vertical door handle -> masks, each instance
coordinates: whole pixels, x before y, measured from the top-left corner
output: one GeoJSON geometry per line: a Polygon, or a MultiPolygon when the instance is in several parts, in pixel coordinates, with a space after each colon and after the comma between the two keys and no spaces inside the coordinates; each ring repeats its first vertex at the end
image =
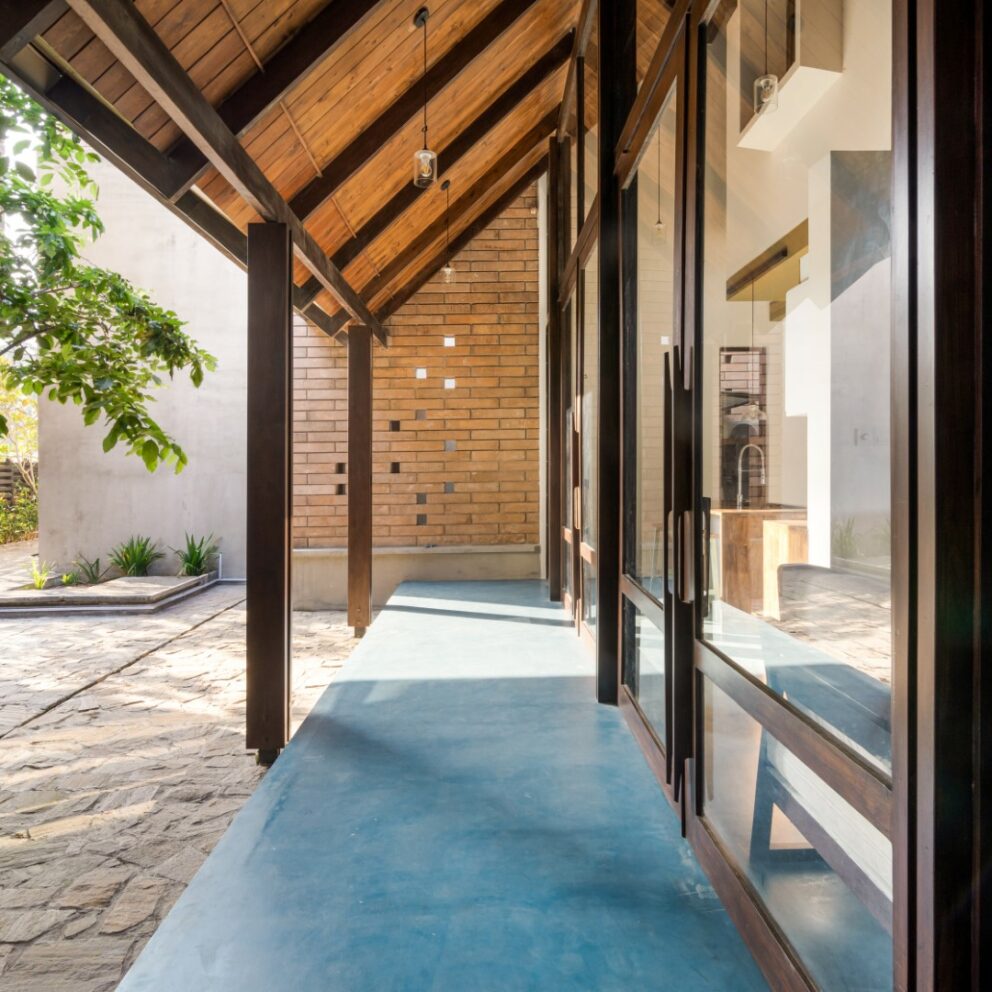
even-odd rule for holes
{"type": "Polygon", "coordinates": [[[680,524],[678,538],[678,573],[679,597],[683,603],[693,603],[695,596],[695,563],[693,533],[693,511],[684,511],[680,516],[680,524]]]}

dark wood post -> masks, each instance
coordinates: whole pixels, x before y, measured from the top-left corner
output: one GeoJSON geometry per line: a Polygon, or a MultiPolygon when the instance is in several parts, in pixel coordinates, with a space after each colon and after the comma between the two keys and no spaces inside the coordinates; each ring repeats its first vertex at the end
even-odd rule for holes
{"type": "Polygon", "coordinates": [[[349,335],[348,356],[348,622],[354,629],[356,636],[361,636],[372,621],[372,348],[372,335],[367,327],[354,327],[349,335]]]}
{"type": "Polygon", "coordinates": [[[621,312],[621,190],[615,171],[615,149],[636,93],[636,0],[615,0],[599,4],[599,140],[598,169],[600,208],[599,273],[599,364],[598,493],[597,503],[598,537],[597,699],[603,703],[617,703],[619,676],[621,534],[621,378],[622,356],[621,312]]]}
{"type": "Polygon", "coordinates": [[[561,309],[558,301],[560,268],[561,178],[560,145],[555,134],[549,140],[549,159],[546,236],[548,267],[548,314],[546,359],[547,381],[547,455],[546,466],[547,488],[546,493],[547,523],[546,538],[547,570],[550,600],[561,601],[562,571],[561,565],[562,517],[562,424],[561,409],[562,389],[561,366],[561,309]]]}
{"type": "Polygon", "coordinates": [[[289,738],[291,608],[292,478],[292,247],[289,227],[281,223],[255,223],[248,226],[248,383],[247,514],[247,736],[247,748],[257,750],[259,763],[271,764],[289,738]]]}

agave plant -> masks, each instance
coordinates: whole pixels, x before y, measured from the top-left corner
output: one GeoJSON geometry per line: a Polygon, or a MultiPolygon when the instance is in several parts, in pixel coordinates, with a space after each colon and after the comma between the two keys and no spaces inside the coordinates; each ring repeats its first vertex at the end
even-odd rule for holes
{"type": "Polygon", "coordinates": [[[101,569],[101,561],[99,557],[91,560],[80,553],[79,556],[73,563],[78,574],[82,582],[86,584],[98,584],[106,573],[106,569],[101,569]]]}
{"type": "Polygon", "coordinates": [[[109,557],[110,563],[114,566],[125,576],[147,576],[150,566],[156,561],[164,557],[164,553],[147,537],[132,536],[125,542],[114,548],[109,557]]]}
{"type": "Polygon", "coordinates": [[[185,547],[180,549],[173,549],[180,562],[179,576],[198,576],[206,574],[210,570],[212,562],[218,557],[218,545],[214,543],[212,534],[198,539],[187,533],[185,537],[185,547]]]}

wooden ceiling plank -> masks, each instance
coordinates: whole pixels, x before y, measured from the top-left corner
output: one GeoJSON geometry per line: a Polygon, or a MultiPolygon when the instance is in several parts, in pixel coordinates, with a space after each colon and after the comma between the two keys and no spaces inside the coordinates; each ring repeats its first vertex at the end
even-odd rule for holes
{"type": "Polygon", "coordinates": [[[127,0],[70,0],[73,9],[147,90],[211,162],[263,218],[287,224],[292,233],[295,253],[308,268],[354,317],[374,330],[381,342],[386,343],[386,334],[365,303],[329,259],[228,127],[151,27],[127,0]]]}
{"type": "Polygon", "coordinates": [[[323,168],[323,174],[312,181],[291,199],[291,207],[294,213],[305,219],[320,207],[343,183],[360,169],[390,137],[422,109],[425,93],[429,100],[456,78],[460,72],[479,56],[506,30],[534,4],[537,0],[504,0],[429,68],[425,79],[419,79],[369,125],[339,154],[323,168]]]}
{"type": "MultiPolygon", "coordinates": [[[[505,118],[564,63],[572,49],[572,33],[568,32],[499,96],[439,153],[439,175],[443,175],[474,147],[501,121],[505,118]]],[[[411,182],[395,195],[360,228],[352,239],[344,244],[332,257],[333,263],[342,271],[425,192],[411,182]]],[[[303,287],[316,297],[322,287],[318,280],[312,279],[303,287]]]]}
{"type": "MultiPolygon", "coordinates": [[[[341,41],[382,0],[332,0],[265,63],[264,72],[256,72],[217,107],[218,114],[231,131],[240,136],[246,132],[295,87],[304,81],[330,54],[341,41]]],[[[184,174],[182,183],[172,195],[180,195],[196,182],[208,165],[208,160],[192,141],[184,138],[170,151],[170,155],[179,163],[184,174]]]]}
{"type": "Polygon", "coordinates": [[[67,11],[68,6],[65,0],[0,0],[0,59],[7,60],[25,48],[35,37],[51,28],[67,11]]]}

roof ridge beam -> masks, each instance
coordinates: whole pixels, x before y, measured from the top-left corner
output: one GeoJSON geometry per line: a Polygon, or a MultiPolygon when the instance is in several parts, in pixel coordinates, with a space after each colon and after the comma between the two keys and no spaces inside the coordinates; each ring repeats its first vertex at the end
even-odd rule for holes
{"type": "MultiPolygon", "coordinates": [[[[234,134],[240,137],[292,90],[306,80],[330,55],[342,40],[370,13],[380,4],[382,0],[329,0],[318,13],[285,42],[264,65],[263,69],[254,73],[217,105],[216,110],[221,118],[234,134]]],[[[191,140],[184,136],[178,140],[167,154],[175,162],[181,178],[175,189],[169,191],[169,197],[176,198],[184,193],[198,180],[209,165],[209,161],[191,140]]]]}
{"type": "MultiPolygon", "coordinates": [[[[566,33],[494,100],[458,135],[438,153],[438,173],[440,177],[450,169],[558,69],[565,63],[572,49],[572,30],[566,33]]],[[[342,271],[426,192],[409,181],[346,242],[332,255],[332,262],[342,271]]],[[[303,288],[315,298],[321,291],[321,284],[315,279],[310,279],[303,288]]]]}
{"type": "Polygon", "coordinates": [[[371,327],[381,342],[387,343],[387,334],[360,296],[332,263],[286,202],[135,6],[126,0],[70,0],[72,8],[136,80],[200,149],[235,189],[264,219],[287,224],[292,234],[295,254],[332,295],[361,323],[371,327]]]}
{"type": "Polygon", "coordinates": [[[428,100],[434,97],[451,82],[534,4],[537,0],[501,0],[496,7],[428,69],[426,77],[415,82],[368,126],[351,141],[333,160],[322,167],[322,174],[314,179],[291,199],[290,205],[293,212],[305,220],[328,199],[374,155],[376,151],[420,111],[426,94],[428,100]]]}

